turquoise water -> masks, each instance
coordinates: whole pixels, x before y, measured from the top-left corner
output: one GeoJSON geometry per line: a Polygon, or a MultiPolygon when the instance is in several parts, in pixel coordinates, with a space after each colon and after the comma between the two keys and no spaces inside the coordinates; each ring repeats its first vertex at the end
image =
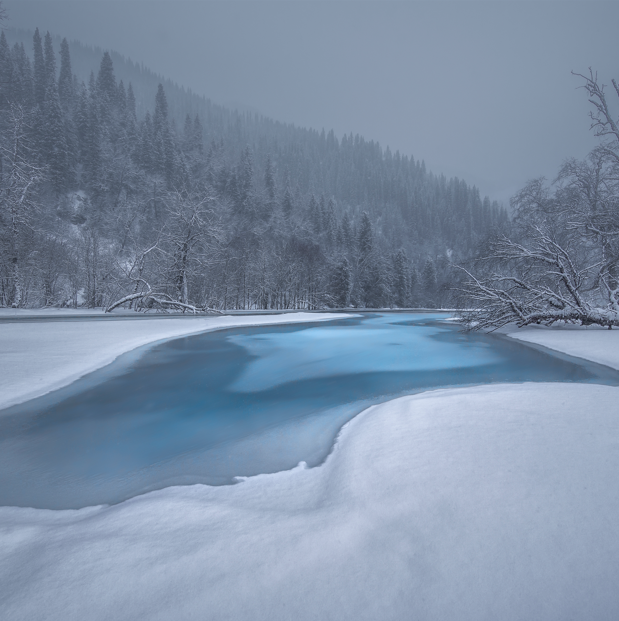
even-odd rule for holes
{"type": "Polygon", "coordinates": [[[118,502],[147,491],[173,485],[198,483],[233,484],[236,477],[289,469],[304,460],[310,467],[320,464],[328,454],[342,425],[368,405],[428,388],[500,382],[543,381],[572,381],[617,384],[617,374],[598,365],[582,364],[499,337],[464,334],[443,319],[446,315],[387,313],[325,323],[233,329],[172,340],[120,358],[117,362],[55,393],[9,410],[0,419],[0,505],[63,509],[118,502]]]}

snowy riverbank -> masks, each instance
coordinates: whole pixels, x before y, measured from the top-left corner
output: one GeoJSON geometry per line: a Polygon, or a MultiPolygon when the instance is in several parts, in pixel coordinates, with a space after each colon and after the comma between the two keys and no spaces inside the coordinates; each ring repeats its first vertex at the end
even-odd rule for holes
{"type": "Polygon", "coordinates": [[[518,330],[506,332],[509,337],[526,342],[546,347],[550,349],[605,365],[615,369],[619,369],[619,330],[610,330],[596,326],[583,327],[570,325],[556,326],[551,329],[539,326],[533,326],[518,330]]]}
{"type": "Polygon", "coordinates": [[[15,317],[42,318],[41,322],[13,323],[0,323],[0,410],[58,389],[95,370],[109,364],[122,354],[154,342],[212,330],[244,326],[326,321],[351,316],[339,313],[293,313],[276,315],[203,317],[171,317],[136,319],[135,312],[125,319],[120,313],[117,320],[88,321],[88,318],[104,314],[95,312],[38,310],[14,311],[7,309],[0,317],[15,317]],[[68,319],[51,324],[42,320],[49,316],[68,319]]]}
{"type": "MultiPolygon", "coordinates": [[[[345,427],[332,454],[323,466],[249,478],[237,485],[216,488],[200,485],[164,489],[112,506],[70,511],[0,508],[0,617],[8,619],[225,619],[238,620],[391,619],[490,620],[553,619],[616,619],[619,615],[619,521],[619,488],[615,479],[619,468],[619,388],[591,385],[529,383],[432,391],[366,409],[345,427]]],[[[529,330],[516,336],[560,350],[585,357],[589,343],[568,330],[529,330]]],[[[599,331],[594,354],[619,369],[617,331],[599,331]]]]}

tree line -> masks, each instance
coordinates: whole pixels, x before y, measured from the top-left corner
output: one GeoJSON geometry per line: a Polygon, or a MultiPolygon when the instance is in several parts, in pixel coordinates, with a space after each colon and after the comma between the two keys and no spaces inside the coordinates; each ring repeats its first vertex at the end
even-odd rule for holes
{"type": "Polygon", "coordinates": [[[482,239],[509,226],[506,211],[460,180],[430,174],[422,162],[351,134],[338,139],[333,132],[307,130],[252,114],[229,110],[168,83],[175,110],[171,112],[165,87],[159,82],[151,108],[139,113],[144,92],[116,78],[111,53],[104,52],[97,70],[81,81],[73,71],[69,44],[63,39],[57,54],[51,34],[35,30],[30,54],[22,41],[10,46],[4,32],[0,36],[0,306],[51,306],[193,310],[440,306],[447,303],[454,280],[452,264],[469,258],[482,239]]]}

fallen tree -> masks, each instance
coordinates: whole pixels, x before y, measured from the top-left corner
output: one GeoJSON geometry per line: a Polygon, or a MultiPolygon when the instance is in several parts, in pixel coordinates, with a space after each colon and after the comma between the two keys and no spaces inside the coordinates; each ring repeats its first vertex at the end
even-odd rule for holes
{"type": "MultiPolygon", "coordinates": [[[[614,120],[609,102],[595,74],[590,70],[589,76],[574,74],[586,80],[584,85],[594,109],[591,128],[602,141],[583,162],[572,159],[565,162],[553,184],[548,185],[543,178],[528,183],[510,202],[514,216],[511,236],[501,236],[490,241],[470,266],[458,266],[466,278],[456,289],[460,292],[461,320],[467,329],[495,329],[514,322],[519,327],[534,324],[550,325],[557,322],[579,323],[583,325],[619,326],[619,122],[614,120]]],[[[614,89],[619,100],[619,88],[613,79],[614,89]]]]}
{"type": "Polygon", "coordinates": [[[464,267],[459,267],[467,277],[459,290],[469,305],[468,309],[461,311],[461,319],[467,329],[495,329],[511,323],[521,327],[533,324],[551,325],[557,322],[579,323],[583,325],[619,326],[619,298],[616,283],[612,278],[604,261],[589,261],[582,264],[582,257],[574,256],[570,248],[563,247],[541,228],[536,225],[535,234],[529,247],[504,237],[491,242],[488,255],[476,261],[480,273],[476,275],[464,267]]]}

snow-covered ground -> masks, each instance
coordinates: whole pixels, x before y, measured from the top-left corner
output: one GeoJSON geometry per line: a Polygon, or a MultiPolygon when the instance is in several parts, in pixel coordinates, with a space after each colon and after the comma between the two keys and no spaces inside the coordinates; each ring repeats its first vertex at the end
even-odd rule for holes
{"type": "MultiPolygon", "coordinates": [[[[323,321],[344,318],[351,315],[337,314],[290,313],[278,315],[199,317],[163,317],[159,319],[135,319],[135,312],[130,319],[86,321],[85,315],[97,315],[94,311],[53,311],[43,309],[39,311],[24,310],[16,316],[31,317],[46,316],[79,319],[74,321],[11,323],[0,323],[0,410],[65,386],[82,376],[110,363],[121,354],[154,342],[206,331],[241,326],[323,321]]],[[[16,312],[8,309],[0,317],[13,317],[16,312]]]]}
{"type": "MultiPolygon", "coordinates": [[[[114,505],[68,512],[0,507],[0,618],[12,620],[71,619],[389,620],[416,619],[448,620],[619,619],[619,484],[619,388],[603,386],[566,384],[522,384],[433,391],[369,408],[344,427],[333,453],[321,467],[257,476],[230,487],[193,486],[169,488],[114,505]]],[[[548,345],[544,332],[557,332],[555,348],[581,356],[587,352],[586,340],[579,347],[571,331],[526,331],[527,339],[548,345]]],[[[612,361],[616,331],[604,331],[595,353],[612,361]]]]}
{"type": "Polygon", "coordinates": [[[535,326],[531,326],[520,330],[508,332],[508,336],[523,341],[536,344],[614,368],[619,370],[619,330],[610,330],[593,326],[585,328],[577,326],[556,326],[551,329],[535,326]]]}

